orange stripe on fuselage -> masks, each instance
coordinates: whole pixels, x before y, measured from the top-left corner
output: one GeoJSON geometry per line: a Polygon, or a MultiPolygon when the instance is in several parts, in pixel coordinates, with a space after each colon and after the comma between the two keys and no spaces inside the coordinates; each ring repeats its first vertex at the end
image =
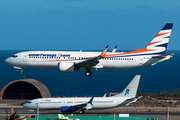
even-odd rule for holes
{"type": "Polygon", "coordinates": [[[146,52],[153,51],[155,51],[155,49],[147,49],[146,47],[154,44],[161,42],[162,41],[155,41],[157,42],[152,42],[148,44],[145,48],[144,48],[137,50],[125,53],[120,53],[116,54],[106,55],[110,57],[111,56],[123,55],[134,54],[146,52]]]}
{"type": "Polygon", "coordinates": [[[122,55],[135,54],[145,52],[154,51],[154,49],[148,50],[145,46],[145,48],[137,50],[131,52],[125,53],[121,53],[115,54],[107,55],[107,57],[113,56],[122,55]]]}

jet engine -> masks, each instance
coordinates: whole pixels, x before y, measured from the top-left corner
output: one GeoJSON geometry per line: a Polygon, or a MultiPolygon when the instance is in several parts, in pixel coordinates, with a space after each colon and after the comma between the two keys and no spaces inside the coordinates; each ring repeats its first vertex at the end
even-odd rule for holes
{"type": "Polygon", "coordinates": [[[72,107],[68,106],[65,106],[61,107],[61,112],[72,112],[72,107]]]}
{"type": "Polygon", "coordinates": [[[77,69],[74,64],[75,63],[65,62],[59,62],[58,65],[58,71],[61,72],[76,72],[77,70],[77,69]]]}

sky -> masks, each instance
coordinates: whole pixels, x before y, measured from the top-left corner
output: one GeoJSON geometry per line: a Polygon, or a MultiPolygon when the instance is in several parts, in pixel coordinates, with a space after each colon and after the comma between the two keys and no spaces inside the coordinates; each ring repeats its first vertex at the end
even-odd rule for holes
{"type": "Polygon", "coordinates": [[[168,50],[180,50],[180,10],[180,0],[107,0],[1,0],[0,3],[0,50],[103,50],[108,44],[110,52],[116,45],[118,46],[117,50],[136,50],[145,47],[162,28],[167,23],[174,23],[172,32],[168,46],[168,50]]]}

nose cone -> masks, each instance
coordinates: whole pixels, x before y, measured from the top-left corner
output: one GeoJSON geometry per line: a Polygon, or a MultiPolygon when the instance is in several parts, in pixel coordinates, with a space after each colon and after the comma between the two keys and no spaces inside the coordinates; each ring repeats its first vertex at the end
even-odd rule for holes
{"type": "Polygon", "coordinates": [[[26,103],[22,105],[24,108],[28,108],[28,107],[27,103],[26,103]]]}
{"type": "Polygon", "coordinates": [[[26,102],[25,104],[21,105],[25,108],[26,104],[25,106],[26,102]]]}
{"type": "Polygon", "coordinates": [[[5,61],[5,63],[10,64],[11,62],[10,58],[7,58],[5,61]]]}

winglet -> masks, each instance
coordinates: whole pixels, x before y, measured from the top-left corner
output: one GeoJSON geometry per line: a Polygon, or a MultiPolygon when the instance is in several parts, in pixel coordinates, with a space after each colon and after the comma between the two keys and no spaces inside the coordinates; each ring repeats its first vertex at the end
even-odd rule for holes
{"type": "Polygon", "coordinates": [[[89,100],[88,104],[89,102],[92,106],[94,104],[92,104],[94,96],[91,96],[93,97],[89,100]]]}
{"type": "Polygon", "coordinates": [[[116,52],[117,46],[117,44],[114,49],[113,48],[112,52],[116,52]]]}
{"type": "Polygon", "coordinates": [[[108,44],[100,55],[101,57],[106,58],[107,58],[106,53],[108,46],[108,44]]]}

